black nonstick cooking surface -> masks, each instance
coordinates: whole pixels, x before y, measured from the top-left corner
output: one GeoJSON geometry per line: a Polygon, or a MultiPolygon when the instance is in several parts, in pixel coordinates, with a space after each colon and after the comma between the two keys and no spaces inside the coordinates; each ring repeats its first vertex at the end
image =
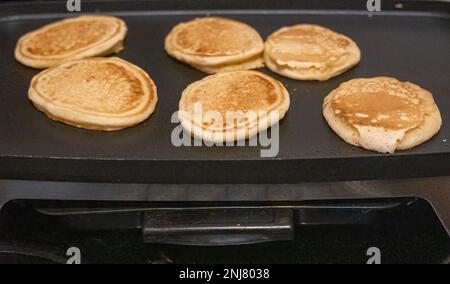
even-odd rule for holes
{"type": "Polygon", "coordinates": [[[395,2],[383,1],[383,10],[369,17],[364,1],[346,1],[335,10],[319,1],[317,5],[296,3],[304,1],[277,1],[277,5],[262,2],[253,8],[238,1],[187,1],[195,4],[183,4],[179,1],[153,1],[146,3],[138,1],[109,4],[105,2],[83,4],[83,13],[98,12],[117,15],[125,20],[129,28],[125,49],[118,56],[140,66],[149,73],[158,86],[159,101],[155,113],[144,123],[136,127],[117,132],[107,133],[83,130],[52,121],[34,108],[27,98],[30,79],[39,72],[23,66],[14,60],[14,49],[17,39],[26,32],[58,19],[75,15],[65,12],[65,2],[50,4],[7,4],[0,7],[0,70],[0,179],[25,179],[105,182],[158,183],[293,183],[307,181],[328,181],[417,177],[450,175],[450,130],[448,122],[450,115],[450,3],[415,2],[410,6],[406,0],[402,9],[394,9],[395,2]],[[345,74],[326,82],[300,82],[281,77],[265,69],[260,70],[280,80],[291,93],[291,107],[287,116],[280,125],[280,154],[274,158],[260,158],[261,147],[174,147],[171,142],[171,132],[178,124],[171,124],[171,116],[177,110],[180,94],[187,85],[206,75],[168,57],[163,48],[164,37],[175,24],[208,14],[221,15],[248,23],[258,30],[264,38],[282,26],[304,23],[320,24],[352,37],[359,45],[363,54],[361,64],[345,74]],[[357,77],[372,77],[381,75],[411,81],[431,91],[441,111],[444,122],[441,132],[430,141],[414,149],[390,155],[382,155],[347,145],[331,131],[322,117],[321,107],[324,97],[341,83],[357,77]]]}

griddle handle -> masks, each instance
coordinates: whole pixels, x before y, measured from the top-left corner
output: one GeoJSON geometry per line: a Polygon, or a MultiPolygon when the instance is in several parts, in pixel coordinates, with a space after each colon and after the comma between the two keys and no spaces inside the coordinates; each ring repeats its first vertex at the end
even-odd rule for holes
{"type": "Polygon", "coordinates": [[[293,212],[289,209],[267,209],[225,208],[223,209],[168,209],[153,211],[149,211],[144,214],[143,225],[143,232],[144,242],[150,243],[202,246],[221,246],[251,244],[266,242],[292,240],[294,236],[293,229],[293,212]]]}

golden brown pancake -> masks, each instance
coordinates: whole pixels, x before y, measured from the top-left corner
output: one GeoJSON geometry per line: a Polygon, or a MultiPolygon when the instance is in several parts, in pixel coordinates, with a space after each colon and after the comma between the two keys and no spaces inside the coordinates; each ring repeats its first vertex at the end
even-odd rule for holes
{"type": "Polygon", "coordinates": [[[146,72],[134,65],[121,59],[114,58],[95,58],[73,61],[45,70],[34,77],[29,90],[29,98],[38,109],[45,113],[52,119],[77,127],[95,130],[112,131],[130,127],[145,121],[153,112],[157,102],[157,93],[155,85],[146,72]]]}
{"type": "Polygon", "coordinates": [[[165,48],[168,54],[188,64],[201,71],[212,74],[225,71],[244,70],[258,68],[264,66],[262,55],[264,47],[263,41],[257,31],[245,24],[234,20],[215,17],[208,17],[204,18],[199,18],[189,22],[180,24],[173,28],[165,40],[165,48]]]}
{"type": "Polygon", "coordinates": [[[182,126],[193,136],[206,141],[219,142],[235,141],[249,138],[268,128],[282,119],[289,108],[290,100],[288,92],[280,82],[262,73],[254,71],[236,71],[221,73],[207,77],[188,86],[182,95],[179,106],[179,116],[182,126]]]}
{"type": "Polygon", "coordinates": [[[84,16],[80,17],[67,19],[50,24],[29,33],[20,38],[17,44],[15,52],[16,59],[23,64],[35,68],[45,68],[57,65],[67,61],[92,57],[108,55],[112,53],[118,52],[123,49],[123,44],[127,31],[126,25],[122,20],[115,17],[105,16],[84,16]]]}
{"type": "Polygon", "coordinates": [[[343,139],[348,143],[382,153],[393,153],[397,150],[404,150],[412,148],[429,140],[439,131],[442,124],[442,119],[438,108],[431,93],[409,82],[401,82],[393,78],[382,77],[367,79],[355,79],[345,83],[335,90],[325,99],[323,111],[325,117],[331,128],[343,139]]]}
{"type": "Polygon", "coordinates": [[[292,27],[286,27],[279,30],[270,36],[265,43],[265,51],[264,56],[267,67],[273,71],[287,77],[298,80],[314,80],[325,81],[343,73],[359,63],[361,56],[359,48],[354,41],[343,35],[326,28],[315,25],[297,25],[292,27]]]}

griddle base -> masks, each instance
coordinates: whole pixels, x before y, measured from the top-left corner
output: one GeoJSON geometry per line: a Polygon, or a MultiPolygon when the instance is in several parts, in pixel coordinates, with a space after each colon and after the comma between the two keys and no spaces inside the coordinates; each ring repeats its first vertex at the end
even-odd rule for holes
{"type": "Polygon", "coordinates": [[[204,201],[215,202],[243,202],[247,201],[262,202],[284,202],[348,200],[353,199],[358,200],[365,199],[404,198],[415,197],[423,199],[429,202],[436,212],[450,237],[450,176],[445,177],[393,180],[340,182],[324,183],[304,183],[292,185],[285,184],[277,185],[206,185],[120,184],[52,182],[8,180],[0,180],[0,208],[8,202],[15,200],[57,200],[80,201],[104,201],[137,202],[141,201],[194,202],[204,201]]]}

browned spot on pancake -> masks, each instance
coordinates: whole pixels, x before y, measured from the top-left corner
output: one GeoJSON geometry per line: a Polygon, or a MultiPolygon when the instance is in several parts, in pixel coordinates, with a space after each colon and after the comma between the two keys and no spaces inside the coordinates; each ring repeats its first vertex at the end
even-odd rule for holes
{"type": "Polygon", "coordinates": [[[52,56],[61,55],[79,50],[87,47],[115,33],[117,28],[104,22],[96,20],[84,20],[82,21],[74,21],[61,24],[52,27],[42,32],[38,33],[32,37],[26,42],[27,50],[30,54],[38,56],[52,56]]]}
{"type": "Polygon", "coordinates": [[[177,33],[176,41],[178,45],[182,47],[186,53],[209,56],[234,55],[250,50],[254,47],[255,41],[258,37],[256,33],[247,26],[241,23],[227,19],[215,18],[204,18],[186,24],[181,31],[177,33]]]}
{"type": "Polygon", "coordinates": [[[333,109],[338,110],[335,115],[354,125],[380,127],[393,130],[406,129],[420,125],[423,120],[423,111],[420,105],[414,104],[410,98],[391,95],[388,92],[379,91],[375,92],[358,92],[342,96],[338,99],[333,99],[333,109]]]}
{"type": "Polygon", "coordinates": [[[37,88],[40,94],[53,102],[70,105],[88,111],[114,114],[121,113],[135,109],[140,104],[143,94],[142,86],[138,78],[121,66],[112,62],[90,61],[83,61],[71,65],[70,68],[57,68],[41,77],[38,83],[37,88]]]}
{"type": "Polygon", "coordinates": [[[271,94],[267,96],[266,101],[267,101],[269,105],[274,104],[277,100],[278,99],[276,95],[275,94],[271,94]]]}
{"type": "Polygon", "coordinates": [[[343,38],[338,38],[336,42],[339,47],[344,48],[348,47],[350,44],[350,43],[347,39],[343,38]]]}

